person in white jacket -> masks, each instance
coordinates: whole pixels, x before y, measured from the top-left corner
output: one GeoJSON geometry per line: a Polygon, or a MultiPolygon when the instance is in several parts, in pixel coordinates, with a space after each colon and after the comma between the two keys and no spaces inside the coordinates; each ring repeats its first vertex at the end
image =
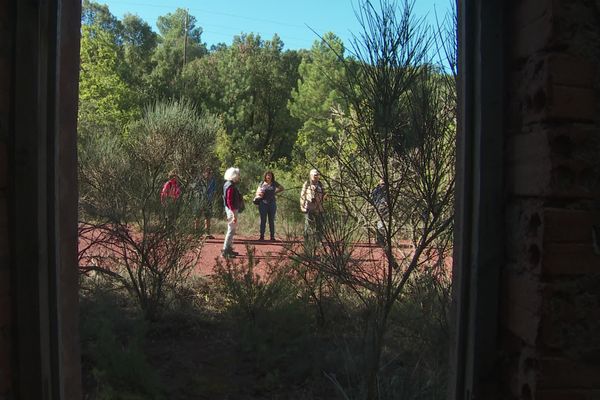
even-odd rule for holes
{"type": "Polygon", "coordinates": [[[222,253],[223,257],[228,258],[234,257],[240,254],[233,250],[233,239],[237,229],[238,223],[238,213],[242,212],[244,208],[243,198],[236,185],[240,182],[241,177],[239,168],[232,167],[227,169],[224,175],[223,199],[227,220],[227,232],[225,236],[222,253]]]}
{"type": "Polygon", "coordinates": [[[320,181],[320,173],[315,168],[310,171],[309,179],[303,185],[300,196],[300,208],[303,213],[305,213],[305,220],[304,235],[306,240],[311,236],[316,235],[317,240],[321,240],[323,227],[323,216],[324,210],[323,203],[326,197],[323,185],[320,181]]]}

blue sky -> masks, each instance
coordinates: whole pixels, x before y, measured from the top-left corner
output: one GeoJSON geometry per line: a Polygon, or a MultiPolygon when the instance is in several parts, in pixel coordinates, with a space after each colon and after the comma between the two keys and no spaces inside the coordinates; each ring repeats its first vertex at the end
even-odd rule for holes
{"type": "MultiPolygon", "coordinates": [[[[156,30],[155,24],[157,17],[174,11],[178,8],[188,8],[190,15],[196,17],[197,25],[203,28],[203,41],[209,46],[220,42],[230,44],[234,35],[242,33],[258,33],[264,39],[270,39],[275,32],[282,38],[286,49],[310,48],[317,36],[310,28],[320,34],[331,31],[343,39],[346,44],[350,36],[350,32],[359,33],[360,29],[354,11],[358,0],[210,0],[95,0],[99,3],[107,4],[110,10],[116,17],[121,18],[127,13],[136,14],[146,21],[156,30]]],[[[435,12],[441,18],[449,9],[452,0],[417,0],[414,9],[416,15],[426,17],[430,24],[435,24],[435,12]]]]}

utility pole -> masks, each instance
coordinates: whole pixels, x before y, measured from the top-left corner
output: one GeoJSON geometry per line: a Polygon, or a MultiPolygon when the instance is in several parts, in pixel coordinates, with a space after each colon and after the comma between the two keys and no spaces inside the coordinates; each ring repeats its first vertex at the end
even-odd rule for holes
{"type": "Polygon", "coordinates": [[[187,45],[188,25],[188,9],[185,10],[184,30],[184,34],[183,53],[183,65],[182,72],[183,74],[183,72],[184,67],[185,69],[187,53],[186,55],[187,49],[187,45]]]}

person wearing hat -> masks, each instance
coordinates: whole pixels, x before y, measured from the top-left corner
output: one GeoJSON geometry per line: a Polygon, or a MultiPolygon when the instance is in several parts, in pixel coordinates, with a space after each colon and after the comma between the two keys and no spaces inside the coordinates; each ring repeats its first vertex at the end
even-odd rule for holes
{"type": "Polygon", "coordinates": [[[320,181],[320,174],[317,169],[312,169],[309,175],[309,179],[303,185],[300,196],[300,208],[303,213],[305,213],[305,220],[304,235],[306,240],[312,234],[316,234],[319,241],[322,235],[323,221],[323,213],[324,211],[323,202],[326,196],[322,183],[320,181]]]}

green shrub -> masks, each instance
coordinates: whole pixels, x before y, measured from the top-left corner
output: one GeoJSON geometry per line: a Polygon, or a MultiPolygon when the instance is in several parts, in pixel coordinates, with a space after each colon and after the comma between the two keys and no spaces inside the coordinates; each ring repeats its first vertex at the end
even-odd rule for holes
{"type": "Polygon", "coordinates": [[[254,390],[261,393],[289,393],[310,381],[321,379],[321,356],[323,349],[317,333],[314,315],[310,307],[299,294],[299,289],[293,276],[285,265],[267,265],[258,275],[252,247],[247,251],[250,256],[247,262],[219,264],[215,267],[215,281],[225,300],[225,304],[233,323],[233,330],[239,353],[240,364],[249,363],[259,377],[254,384],[254,390]]]}
{"type": "Polygon", "coordinates": [[[190,234],[194,216],[192,212],[193,191],[191,185],[198,173],[199,166],[208,165],[214,158],[215,135],[222,126],[217,116],[199,112],[187,101],[167,101],[149,106],[141,119],[131,124],[126,137],[88,137],[80,150],[80,238],[89,245],[79,257],[87,262],[79,267],[85,272],[101,273],[129,290],[148,319],[156,319],[164,306],[167,293],[176,289],[187,277],[197,262],[201,243],[196,233],[190,234]],[[175,201],[161,202],[160,193],[173,168],[178,172],[182,195],[175,201]]]}
{"type": "Polygon", "coordinates": [[[99,400],[112,400],[163,399],[161,385],[156,372],[149,364],[144,353],[143,346],[147,325],[144,320],[136,317],[132,310],[126,307],[128,300],[116,292],[96,289],[81,299],[80,330],[82,341],[82,353],[84,380],[88,394],[94,393],[93,398],[99,400]]]}
{"type": "Polygon", "coordinates": [[[256,270],[257,264],[254,257],[255,249],[247,245],[248,258],[246,262],[228,262],[224,264],[218,260],[214,268],[214,280],[224,295],[228,306],[233,312],[251,321],[255,321],[260,314],[288,303],[294,294],[292,285],[286,268],[278,268],[272,265],[267,265],[267,271],[261,276],[256,270]]]}

